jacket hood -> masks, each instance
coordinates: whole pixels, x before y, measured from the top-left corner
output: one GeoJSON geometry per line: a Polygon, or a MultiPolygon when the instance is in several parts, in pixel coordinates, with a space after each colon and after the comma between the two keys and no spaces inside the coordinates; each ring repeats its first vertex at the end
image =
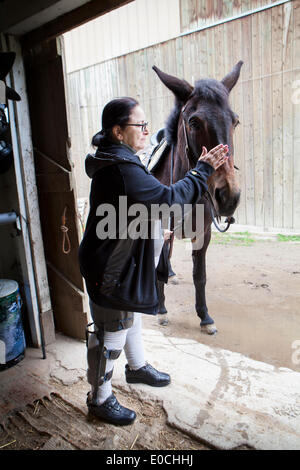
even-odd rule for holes
{"type": "Polygon", "coordinates": [[[90,154],[87,155],[85,161],[85,169],[87,174],[89,178],[93,178],[96,173],[106,167],[117,164],[121,164],[125,162],[129,162],[137,164],[143,166],[139,158],[130,147],[124,144],[119,145],[115,145],[107,146],[104,148],[99,147],[97,151],[94,155],[90,154]]]}

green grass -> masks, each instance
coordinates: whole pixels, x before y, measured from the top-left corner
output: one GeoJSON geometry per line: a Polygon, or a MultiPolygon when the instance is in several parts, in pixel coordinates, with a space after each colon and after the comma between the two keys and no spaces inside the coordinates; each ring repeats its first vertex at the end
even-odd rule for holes
{"type": "MultiPolygon", "coordinates": [[[[211,242],[217,244],[225,245],[227,244],[237,246],[250,246],[257,242],[265,242],[266,240],[261,239],[257,238],[252,234],[247,231],[243,232],[225,233],[212,232],[212,237],[211,242]]],[[[276,238],[274,237],[273,241],[286,242],[300,242],[300,235],[288,235],[278,234],[276,238]]]]}
{"type": "Polygon", "coordinates": [[[281,242],[287,242],[291,241],[294,242],[300,242],[300,235],[288,235],[278,234],[277,236],[277,240],[281,242]]]}
{"type": "Polygon", "coordinates": [[[219,233],[213,232],[212,235],[212,240],[211,238],[212,243],[225,245],[228,244],[238,246],[251,246],[256,241],[253,237],[249,232],[237,232],[229,234],[230,233],[219,233]]]}

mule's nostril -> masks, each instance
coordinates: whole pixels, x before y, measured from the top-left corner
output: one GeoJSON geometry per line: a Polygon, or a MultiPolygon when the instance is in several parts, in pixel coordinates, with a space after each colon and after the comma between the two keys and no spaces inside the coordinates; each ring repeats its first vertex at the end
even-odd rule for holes
{"type": "Polygon", "coordinates": [[[241,193],[239,190],[235,195],[235,202],[237,207],[239,203],[240,201],[240,197],[241,193]]]}
{"type": "Polygon", "coordinates": [[[215,192],[216,199],[218,203],[224,204],[227,200],[228,196],[228,189],[226,188],[217,188],[215,192]]]}

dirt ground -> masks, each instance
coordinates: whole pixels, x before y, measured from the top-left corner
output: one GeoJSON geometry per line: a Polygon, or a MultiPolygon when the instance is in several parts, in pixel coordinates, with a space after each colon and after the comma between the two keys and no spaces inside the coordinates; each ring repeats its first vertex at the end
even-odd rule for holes
{"type": "Polygon", "coordinates": [[[277,367],[286,367],[300,372],[300,364],[295,363],[300,356],[293,348],[293,343],[300,338],[300,242],[269,240],[245,234],[214,234],[207,253],[207,282],[206,295],[209,314],[214,320],[219,333],[211,336],[200,332],[199,322],[194,305],[194,288],[192,278],[192,261],[189,241],[175,240],[172,261],[172,266],[179,280],[179,285],[167,284],[165,291],[169,322],[166,327],[158,326],[156,317],[144,316],[144,327],[159,329],[163,329],[165,335],[179,337],[191,338],[207,345],[226,349],[243,354],[253,359],[269,363],[277,367]]]}

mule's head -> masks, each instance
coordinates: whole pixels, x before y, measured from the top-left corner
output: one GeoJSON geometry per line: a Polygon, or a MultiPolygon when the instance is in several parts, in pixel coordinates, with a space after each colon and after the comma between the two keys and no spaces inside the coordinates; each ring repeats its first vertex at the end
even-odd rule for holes
{"type": "Polygon", "coordinates": [[[239,61],[229,74],[225,76],[221,82],[213,79],[204,79],[197,81],[194,88],[184,80],[166,74],[155,67],[153,68],[163,83],[174,93],[176,100],[175,108],[168,119],[166,131],[168,142],[176,145],[179,154],[182,159],[185,154],[185,147],[187,142],[189,149],[190,165],[195,166],[198,159],[202,152],[202,146],[206,147],[208,151],[221,143],[229,145],[229,158],[208,180],[209,189],[217,204],[219,215],[231,216],[239,203],[240,191],[235,177],[234,166],[233,132],[239,122],[238,117],[232,110],[229,104],[229,94],[239,78],[242,61],[239,61]]]}

